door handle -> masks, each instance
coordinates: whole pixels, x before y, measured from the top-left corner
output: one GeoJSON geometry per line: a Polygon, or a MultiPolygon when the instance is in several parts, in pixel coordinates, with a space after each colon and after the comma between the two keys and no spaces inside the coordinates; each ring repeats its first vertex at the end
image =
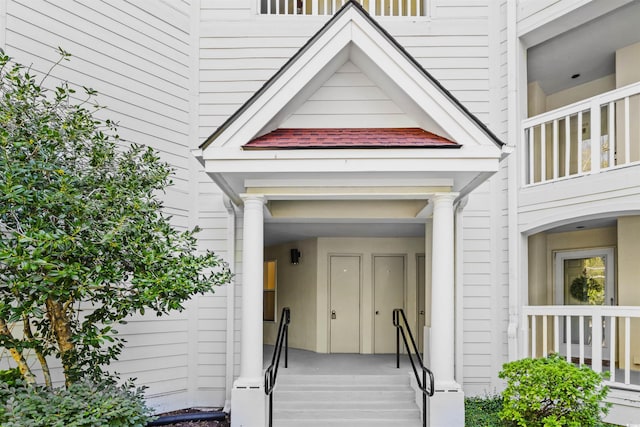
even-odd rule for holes
{"type": "Polygon", "coordinates": [[[379,311],[377,309],[375,312],[376,315],[379,315],[379,311]]]}
{"type": "Polygon", "coordinates": [[[425,311],[424,310],[420,310],[419,313],[420,315],[424,315],[425,313],[425,311]]]}
{"type": "Polygon", "coordinates": [[[337,311],[333,310],[331,312],[331,317],[332,321],[334,319],[336,319],[336,312],[337,311]]]}

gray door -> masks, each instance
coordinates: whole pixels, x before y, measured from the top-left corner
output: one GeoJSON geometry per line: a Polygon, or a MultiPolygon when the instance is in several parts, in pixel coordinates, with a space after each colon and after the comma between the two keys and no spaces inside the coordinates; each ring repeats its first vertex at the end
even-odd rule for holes
{"type": "Polygon", "coordinates": [[[360,256],[330,256],[330,306],[329,310],[330,338],[330,353],[360,353],[360,256]]]}
{"type": "Polygon", "coordinates": [[[393,255],[389,256],[374,256],[373,260],[374,300],[374,353],[395,353],[396,349],[396,331],[392,321],[392,313],[394,308],[404,308],[405,257],[402,255],[393,255]]]}

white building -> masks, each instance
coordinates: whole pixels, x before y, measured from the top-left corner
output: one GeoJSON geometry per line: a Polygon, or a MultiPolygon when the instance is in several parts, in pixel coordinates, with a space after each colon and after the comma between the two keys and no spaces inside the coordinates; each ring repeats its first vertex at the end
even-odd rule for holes
{"type": "Polygon", "coordinates": [[[640,294],[634,280],[640,273],[640,171],[640,2],[625,0],[363,0],[363,5],[339,0],[104,0],[0,0],[0,47],[18,61],[43,74],[57,58],[55,48],[61,46],[75,57],[54,70],[55,77],[98,89],[107,116],[119,121],[122,138],[153,146],[177,169],[175,183],[165,200],[178,228],[202,227],[201,247],[215,250],[232,264],[236,275],[233,285],[219,288],[214,295],[194,298],[186,311],[167,318],[137,317],[124,332],[130,343],[115,369],[149,386],[149,402],[161,410],[192,406],[225,406],[233,411],[233,425],[262,426],[264,401],[262,343],[273,343],[277,323],[263,320],[263,301],[272,302],[276,319],[282,307],[291,306],[290,346],[315,352],[389,353],[396,350],[390,310],[403,307],[414,331],[418,331],[437,382],[431,425],[455,425],[443,408],[461,408],[463,397],[502,389],[497,374],[506,361],[558,351],[573,360],[611,373],[612,422],[627,424],[640,420],[640,294]],[[571,286],[584,272],[604,289],[584,302],[571,286]],[[276,261],[276,291],[263,291],[263,261],[276,261]],[[299,264],[290,263],[291,248],[302,253],[299,264]]]}

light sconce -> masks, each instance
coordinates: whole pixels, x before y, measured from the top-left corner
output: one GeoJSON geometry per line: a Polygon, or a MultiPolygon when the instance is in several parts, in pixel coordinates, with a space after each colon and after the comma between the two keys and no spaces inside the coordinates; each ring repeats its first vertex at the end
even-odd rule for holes
{"type": "Polygon", "coordinates": [[[301,252],[296,248],[294,248],[290,250],[290,258],[291,264],[295,264],[297,265],[301,256],[301,252]]]}

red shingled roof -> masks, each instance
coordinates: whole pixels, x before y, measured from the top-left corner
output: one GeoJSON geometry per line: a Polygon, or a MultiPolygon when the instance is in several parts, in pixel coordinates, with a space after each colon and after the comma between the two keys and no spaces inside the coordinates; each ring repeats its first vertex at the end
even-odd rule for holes
{"type": "Polygon", "coordinates": [[[306,149],[333,148],[458,148],[462,147],[457,143],[419,128],[308,128],[306,129],[278,129],[253,140],[243,146],[244,150],[306,149]]]}

